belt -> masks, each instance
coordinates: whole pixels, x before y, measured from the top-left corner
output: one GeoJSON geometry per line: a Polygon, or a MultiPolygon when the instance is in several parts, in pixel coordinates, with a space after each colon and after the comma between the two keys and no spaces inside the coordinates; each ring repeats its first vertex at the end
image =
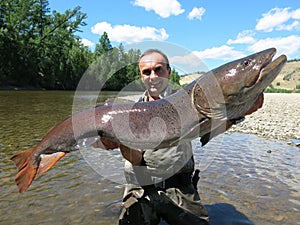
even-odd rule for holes
{"type": "Polygon", "coordinates": [[[164,180],[161,179],[163,178],[152,177],[152,178],[154,182],[154,186],[157,188],[165,190],[165,189],[172,188],[179,188],[187,185],[192,184],[192,173],[178,173],[164,180]],[[156,183],[157,180],[163,180],[161,181],[156,183]]]}

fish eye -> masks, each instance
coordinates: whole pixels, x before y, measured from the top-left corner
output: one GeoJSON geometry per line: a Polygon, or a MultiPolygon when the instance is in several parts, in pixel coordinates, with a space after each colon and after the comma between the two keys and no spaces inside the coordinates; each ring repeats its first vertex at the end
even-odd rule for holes
{"type": "Polygon", "coordinates": [[[250,64],[250,60],[247,59],[243,61],[243,65],[246,66],[248,66],[250,64]]]}

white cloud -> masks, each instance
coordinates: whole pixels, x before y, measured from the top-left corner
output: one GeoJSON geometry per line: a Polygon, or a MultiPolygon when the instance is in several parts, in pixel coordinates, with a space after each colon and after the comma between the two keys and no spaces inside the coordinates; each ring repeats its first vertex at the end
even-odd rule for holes
{"type": "Polygon", "coordinates": [[[255,34],[256,33],[250,30],[246,30],[241,32],[240,32],[235,40],[229,39],[227,42],[227,44],[231,45],[232,44],[250,44],[255,42],[255,38],[253,37],[255,34]]]}
{"type": "Polygon", "coordinates": [[[288,25],[283,24],[279,25],[277,29],[278,30],[285,30],[289,31],[294,30],[299,30],[300,26],[299,25],[299,21],[295,21],[291,24],[286,24],[288,25]]]}
{"type": "Polygon", "coordinates": [[[163,18],[166,18],[172,15],[174,15],[176,16],[183,13],[184,11],[185,10],[181,8],[181,4],[176,0],[135,0],[133,4],[133,5],[137,6],[144,7],[146,11],[154,10],[154,12],[163,18]]]}
{"type": "Polygon", "coordinates": [[[292,17],[293,19],[297,19],[300,20],[300,8],[297,9],[292,12],[292,17]]]}
{"type": "Polygon", "coordinates": [[[179,64],[188,65],[195,67],[201,65],[202,63],[202,62],[199,57],[192,53],[187,54],[189,55],[179,56],[173,56],[169,58],[171,64],[175,64],[175,65],[179,64]]]}
{"type": "Polygon", "coordinates": [[[170,57],[169,59],[172,67],[175,66],[177,70],[181,71],[183,75],[184,74],[193,73],[197,71],[208,71],[208,69],[204,62],[194,54],[192,53],[190,53],[186,55],[174,56],[170,57]]]}
{"type": "Polygon", "coordinates": [[[234,49],[233,47],[225,45],[223,45],[219,47],[215,47],[208,49],[206,49],[202,51],[194,51],[193,54],[194,54],[201,59],[217,59],[226,61],[227,60],[231,60],[243,57],[246,55],[243,52],[235,50],[234,49]]]}
{"type": "Polygon", "coordinates": [[[286,54],[288,57],[292,57],[293,54],[300,50],[300,36],[295,35],[291,35],[291,36],[279,38],[268,38],[257,41],[256,43],[250,46],[249,46],[248,50],[253,52],[257,52],[271,47],[275,47],[277,49],[277,53],[278,55],[282,54],[286,54]]]}
{"type": "Polygon", "coordinates": [[[270,32],[274,30],[274,29],[279,30],[286,30],[299,29],[299,22],[297,21],[293,21],[293,23],[287,24],[286,23],[290,20],[299,20],[300,18],[300,9],[290,11],[289,12],[290,8],[273,8],[268,12],[262,15],[262,18],[258,20],[258,22],[256,26],[256,30],[267,32],[270,32]]]}
{"type": "Polygon", "coordinates": [[[128,25],[127,24],[121,25],[117,25],[113,26],[110,24],[106,22],[101,22],[94,25],[91,29],[92,33],[102,35],[104,31],[107,32],[108,36],[111,41],[120,42],[131,43],[138,42],[146,40],[162,41],[167,39],[169,36],[164,28],[159,29],[152,27],[147,26],[145,27],[140,27],[128,25]]]}
{"type": "Polygon", "coordinates": [[[205,11],[206,11],[205,8],[202,7],[198,8],[194,7],[190,13],[188,15],[188,19],[193,20],[191,19],[196,19],[201,20],[203,15],[204,15],[205,11]]]}
{"type": "Polygon", "coordinates": [[[93,47],[94,45],[95,44],[91,41],[87,39],[83,38],[84,39],[81,39],[82,44],[85,46],[89,47],[93,47]]]}

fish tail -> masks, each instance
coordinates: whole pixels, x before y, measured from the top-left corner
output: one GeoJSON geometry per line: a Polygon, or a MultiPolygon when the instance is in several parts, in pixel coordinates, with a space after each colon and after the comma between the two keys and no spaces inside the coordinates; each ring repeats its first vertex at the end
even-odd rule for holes
{"type": "Polygon", "coordinates": [[[36,175],[38,167],[38,163],[33,163],[32,158],[34,147],[27,150],[21,152],[13,156],[11,159],[14,163],[16,166],[18,170],[18,172],[15,178],[16,183],[18,187],[20,193],[26,191],[28,187],[29,187],[36,175]]]}

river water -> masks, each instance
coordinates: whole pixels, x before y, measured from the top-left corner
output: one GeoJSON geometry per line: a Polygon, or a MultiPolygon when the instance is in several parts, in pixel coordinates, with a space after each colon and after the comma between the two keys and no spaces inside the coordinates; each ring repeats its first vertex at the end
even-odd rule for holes
{"type": "MultiPolygon", "coordinates": [[[[72,114],[73,92],[45,91],[0,91],[0,209],[0,225],[48,225],[52,224],[63,225],[74,224],[91,225],[106,225],[117,224],[117,216],[118,208],[113,207],[112,203],[121,199],[123,192],[123,185],[122,158],[117,150],[110,152],[90,148],[68,154],[49,171],[45,174],[38,176],[26,192],[19,195],[14,179],[16,168],[9,159],[12,155],[35,145],[50,128],[72,114]]],[[[203,202],[208,208],[212,225],[256,224],[269,225],[280,224],[291,225],[300,224],[300,149],[285,142],[260,138],[254,135],[227,132],[211,141],[207,146],[201,148],[198,138],[193,141],[196,165],[201,171],[201,177],[198,187],[203,202]]],[[[112,96],[116,93],[104,93],[103,99],[112,96]]]]}

